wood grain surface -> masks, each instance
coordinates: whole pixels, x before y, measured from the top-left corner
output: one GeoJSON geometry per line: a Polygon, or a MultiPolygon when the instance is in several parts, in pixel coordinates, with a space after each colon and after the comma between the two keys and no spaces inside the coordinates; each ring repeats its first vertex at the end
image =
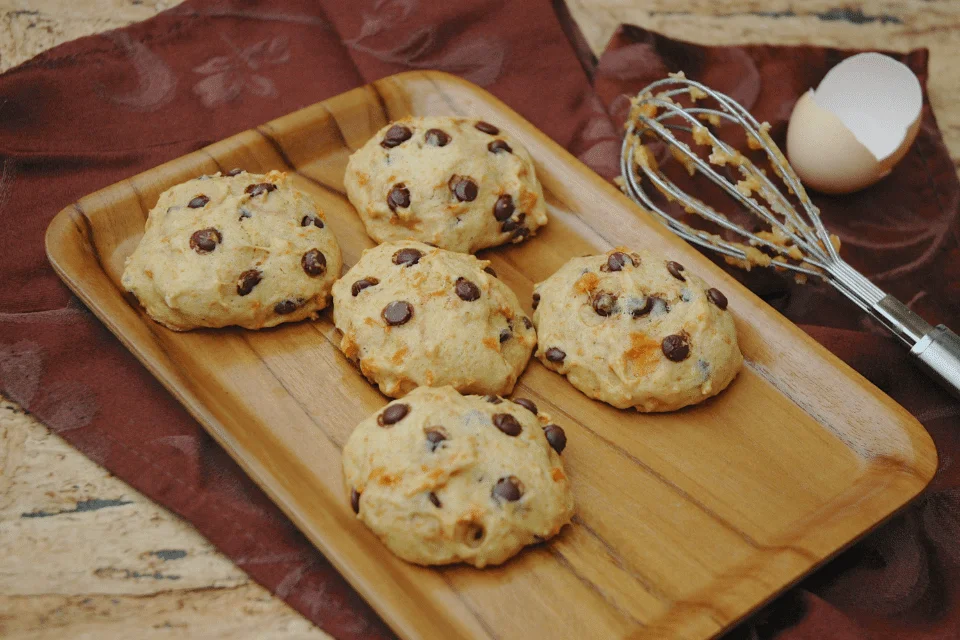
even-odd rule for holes
{"type": "MultiPolygon", "coordinates": [[[[12,403],[0,401],[0,546],[12,552],[0,556],[0,618],[8,638],[57,638],[89,633],[94,637],[168,637],[171,629],[190,637],[325,637],[322,633],[246,577],[185,523],[112,477],[12,403]],[[221,614],[226,609],[245,612],[243,629],[221,614]],[[56,516],[30,519],[28,529],[11,525],[34,511],[56,516]],[[177,580],[156,579],[156,566],[175,573],[177,580]],[[59,549],[56,564],[44,561],[50,553],[59,549]],[[142,522],[164,522],[164,526],[141,527],[142,522]]],[[[624,0],[567,0],[570,10],[597,55],[619,22],[632,22],[677,37],[705,43],[771,42],[905,49],[923,46],[931,49],[929,93],[952,158],[960,163],[960,105],[953,98],[960,90],[960,69],[951,63],[960,55],[960,3],[922,0],[847,3],[801,0],[792,2],[671,0],[667,2],[624,0]]],[[[0,72],[60,42],[140,20],[179,2],[171,0],[0,0],[0,72]]]]}
{"type": "Polygon", "coordinates": [[[62,211],[47,229],[47,251],[53,267],[78,296],[205,427],[403,638],[452,638],[713,637],[888,516],[924,488],[936,468],[936,454],[928,435],[913,417],[493,96],[461,79],[435,72],[409,72],[345,93],[220,142],[85,197],[62,211]],[[578,506],[575,520],[556,539],[527,551],[502,567],[478,571],[468,567],[420,568],[396,559],[352,514],[340,471],[340,450],[354,425],[386,402],[339,351],[329,311],[316,320],[256,332],[236,329],[174,333],[153,322],[128,301],[119,283],[125,260],[141,236],[146,215],[162,191],[189,178],[239,167],[251,172],[285,169],[325,212],[349,267],[372,242],[344,195],[343,178],[348,156],[388,122],[409,115],[453,114],[490,121],[511,132],[531,152],[548,205],[551,223],[530,241],[481,253],[518,295],[529,315],[532,286],[555,272],[571,256],[601,253],[618,244],[667,254],[727,293],[746,361],[743,371],[722,395],[696,407],[662,416],[620,411],[575,392],[565,380],[533,360],[515,390],[557,418],[569,435],[564,460],[578,506]],[[304,380],[338,380],[319,397],[304,380]]]}

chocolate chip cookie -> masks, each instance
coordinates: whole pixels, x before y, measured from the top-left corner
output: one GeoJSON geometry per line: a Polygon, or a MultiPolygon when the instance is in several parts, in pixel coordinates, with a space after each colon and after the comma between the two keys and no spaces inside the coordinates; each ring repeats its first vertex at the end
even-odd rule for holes
{"type": "Polygon", "coordinates": [[[361,258],[333,287],[334,322],[342,334],[341,351],[358,365],[363,374],[387,396],[400,397],[418,386],[453,386],[463,393],[508,394],[526,366],[537,338],[531,320],[524,314],[514,293],[497,278],[486,262],[469,255],[438,249],[416,241],[387,242],[364,252],[361,258]]]}
{"type": "Polygon", "coordinates": [[[343,450],[343,466],[346,488],[353,511],[397,556],[416,564],[432,565],[464,562],[480,568],[504,562],[526,546],[555,536],[573,515],[574,501],[559,454],[566,446],[566,434],[529,400],[509,400],[497,397],[462,396],[450,386],[437,388],[421,387],[367,418],[355,428],[343,450]]]}
{"type": "Polygon", "coordinates": [[[283,172],[272,171],[264,176],[236,170],[227,175],[206,176],[179,184],[163,192],[154,208],[149,213],[142,239],[126,263],[121,285],[136,296],[150,317],[174,330],[237,325],[253,330],[311,317],[328,304],[333,283],[339,277],[342,265],[341,250],[321,211],[310,197],[295,188],[283,172]]]}
{"type": "Polygon", "coordinates": [[[547,222],[543,194],[528,153],[517,140],[495,125],[480,120],[448,117],[404,118],[383,128],[350,158],[345,177],[346,193],[363,221],[368,234],[378,242],[402,239],[414,239],[453,251],[472,253],[484,248],[524,240],[547,222]]]}
{"type": "Polygon", "coordinates": [[[734,322],[725,295],[688,271],[683,265],[652,253],[618,248],[605,254],[572,259],[548,279],[534,287],[534,321],[540,338],[536,356],[549,368],[567,376],[568,380],[583,393],[619,408],[633,407],[642,412],[672,411],[699,402],[721,392],[734,379],[742,363],[734,322]]]}

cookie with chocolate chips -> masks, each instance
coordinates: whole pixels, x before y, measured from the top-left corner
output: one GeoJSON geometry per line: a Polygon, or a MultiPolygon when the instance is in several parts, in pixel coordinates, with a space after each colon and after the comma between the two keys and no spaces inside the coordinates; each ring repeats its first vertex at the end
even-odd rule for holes
{"type": "Polygon", "coordinates": [[[163,192],[148,216],[141,241],[126,262],[121,285],[136,296],[150,317],[174,330],[236,325],[255,330],[310,317],[328,305],[333,284],[340,274],[342,263],[340,247],[324,216],[310,197],[295,188],[283,172],[274,171],[264,175],[236,171],[186,181],[163,192]]]}
{"type": "Polygon", "coordinates": [[[370,415],[354,429],[342,451],[345,485],[344,502],[399,558],[421,565],[436,565],[463,562],[480,568],[503,563],[526,546],[554,537],[573,516],[574,500],[560,455],[568,443],[565,432],[531,401],[500,399],[495,403],[476,395],[463,396],[450,386],[435,388],[422,387],[370,415]]]}
{"type": "Polygon", "coordinates": [[[704,400],[723,391],[735,377],[742,363],[734,321],[724,294],[687,270],[682,264],[652,253],[618,248],[602,255],[573,258],[534,290],[535,310],[533,317],[540,341],[536,355],[546,367],[565,375],[574,386],[587,395],[620,408],[634,407],[643,412],[672,411],[704,400]]]}
{"type": "Polygon", "coordinates": [[[386,395],[399,398],[418,386],[452,385],[463,393],[509,394],[530,359],[537,335],[513,292],[485,268],[488,263],[471,255],[442,250],[416,241],[387,242],[364,252],[360,259],[333,287],[335,325],[342,334],[340,347],[344,354],[359,365],[360,371],[386,395]]]}
{"type": "Polygon", "coordinates": [[[472,253],[484,248],[524,240],[547,222],[544,198],[529,154],[517,140],[495,125],[481,120],[449,117],[404,118],[386,126],[350,157],[345,177],[347,195],[359,214],[369,235],[378,242],[402,239],[414,239],[453,251],[472,253]]]}

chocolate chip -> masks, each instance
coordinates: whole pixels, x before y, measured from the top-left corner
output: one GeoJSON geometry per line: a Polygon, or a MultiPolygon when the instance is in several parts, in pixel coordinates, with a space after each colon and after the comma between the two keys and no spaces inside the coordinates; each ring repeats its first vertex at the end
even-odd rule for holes
{"type": "Polygon", "coordinates": [[[538,413],[538,409],[534,402],[528,399],[524,398],[515,398],[511,401],[526,408],[530,411],[535,415],[539,414],[538,413]]]}
{"type": "Polygon", "coordinates": [[[728,301],[725,295],[716,288],[711,288],[707,290],[706,295],[709,301],[716,305],[721,310],[725,310],[728,305],[728,301]]]}
{"type": "Polygon", "coordinates": [[[487,395],[483,398],[488,402],[494,404],[498,404],[502,403],[502,399],[499,397],[495,395],[487,395]]]}
{"type": "Polygon", "coordinates": [[[664,338],[661,345],[662,351],[666,358],[674,362],[681,362],[689,356],[690,348],[686,336],[679,334],[674,334],[664,338]]]}
{"type": "Polygon", "coordinates": [[[440,508],[442,507],[442,504],[438,497],[434,492],[430,492],[428,496],[430,501],[435,507],[440,508]]]}
{"type": "Polygon", "coordinates": [[[205,206],[210,200],[206,195],[200,195],[195,197],[188,203],[188,207],[194,209],[201,208],[205,206]]]}
{"type": "Polygon", "coordinates": [[[323,221],[319,217],[307,215],[302,218],[301,222],[301,226],[304,227],[312,225],[316,227],[321,229],[325,226],[323,221]]]}
{"type": "Polygon", "coordinates": [[[523,317],[523,323],[526,329],[529,330],[533,328],[533,324],[531,320],[527,317],[523,317]]]}
{"type": "Polygon", "coordinates": [[[396,265],[402,265],[408,267],[412,266],[418,263],[422,256],[422,252],[414,248],[404,248],[397,251],[393,256],[393,263],[396,265]]]}
{"type": "Polygon", "coordinates": [[[566,353],[560,349],[555,347],[551,347],[546,351],[545,355],[548,361],[556,363],[560,363],[563,362],[566,356],[566,353]]]}
{"type": "Polygon", "coordinates": [[[512,238],[512,242],[516,243],[521,241],[527,238],[531,233],[529,228],[525,227],[520,227],[513,232],[512,238]]]}
{"type": "Polygon", "coordinates": [[[483,121],[479,121],[475,124],[475,128],[481,131],[490,135],[495,135],[499,133],[499,129],[495,126],[487,122],[483,121]]]}
{"type": "Polygon", "coordinates": [[[245,172],[243,169],[239,168],[235,168],[231,170],[225,174],[229,177],[234,177],[240,174],[245,172]]]}
{"type": "Polygon", "coordinates": [[[407,301],[394,301],[385,306],[381,315],[388,325],[395,326],[403,325],[409,321],[413,314],[413,307],[407,301]]]}
{"type": "Polygon", "coordinates": [[[201,254],[212,252],[222,240],[222,237],[218,230],[211,228],[195,231],[191,236],[189,243],[192,249],[201,254]]]}
{"type": "Polygon", "coordinates": [[[532,300],[532,307],[535,311],[537,309],[540,302],[541,297],[539,293],[533,293],[532,300]]]}
{"type": "Polygon", "coordinates": [[[408,208],[410,205],[410,193],[403,183],[396,183],[391,189],[387,197],[387,204],[391,211],[396,211],[397,208],[408,208]]]}
{"type": "Polygon", "coordinates": [[[351,506],[354,512],[358,515],[360,507],[360,493],[357,492],[356,489],[351,489],[351,506]]]}
{"type": "Polygon", "coordinates": [[[551,424],[544,427],[544,433],[548,442],[553,449],[559,454],[565,449],[567,443],[567,439],[564,431],[559,425],[551,424]]]}
{"type": "Polygon", "coordinates": [[[656,298],[653,296],[646,297],[642,306],[633,308],[631,314],[634,319],[639,318],[648,314],[652,311],[656,298]]]}
{"type": "Polygon", "coordinates": [[[403,403],[396,403],[387,406],[377,417],[377,424],[382,427],[392,426],[407,416],[410,410],[410,406],[403,403]]]}
{"type": "Polygon", "coordinates": [[[617,300],[617,296],[608,292],[600,292],[594,297],[592,305],[594,310],[598,315],[606,317],[613,313],[617,300]]]}
{"type": "Polygon", "coordinates": [[[482,270],[485,272],[489,274],[495,278],[499,277],[498,276],[496,272],[492,267],[488,266],[487,266],[482,270]]]}
{"type": "Polygon", "coordinates": [[[327,265],[325,255],[318,249],[314,248],[303,254],[301,261],[301,267],[306,274],[312,277],[316,277],[322,275],[326,272],[327,265]]]}
{"type": "Polygon", "coordinates": [[[502,152],[512,153],[512,149],[503,139],[498,139],[493,141],[488,144],[488,151],[496,154],[502,152]]]}
{"type": "Polygon", "coordinates": [[[680,273],[686,269],[682,265],[673,261],[667,261],[666,264],[667,269],[671,276],[681,281],[686,281],[686,278],[680,273]]]}
{"type": "Polygon", "coordinates": [[[514,437],[520,434],[522,430],[522,427],[515,417],[510,414],[504,413],[496,414],[492,417],[493,424],[506,435],[514,437]]]}
{"type": "Polygon", "coordinates": [[[478,286],[472,282],[460,276],[456,281],[455,286],[456,293],[459,298],[465,301],[475,301],[480,298],[481,292],[478,286]]]}
{"type": "Polygon", "coordinates": [[[514,220],[510,219],[502,223],[501,228],[501,232],[506,232],[515,231],[520,228],[524,221],[526,216],[525,213],[520,213],[518,217],[514,220]]]}
{"type": "Polygon", "coordinates": [[[263,194],[271,192],[277,189],[277,185],[270,183],[259,183],[257,184],[252,184],[246,187],[245,192],[252,197],[256,197],[263,194]]]}
{"type": "Polygon", "coordinates": [[[601,271],[612,272],[621,271],[623,267],[627,265],[628,262],[634,266],[638,266],[638,261],[636,261],[630,256],[622,252],[613,252],[608,258],[606,263],[600,267],[601,271]]]}
{"type": "Polygon", "coordinates": [[[425,142],[429,145],[438,147],[442,147],[448,144],[451,139],[447,133],[439,129],[429,129],[425,134],[425,142]]]}
{"type": "Polygon", "coordinates": [[[493,212],[496,220],[501,222],[511,217],[515,210],[512,197],[508,194],[502,194],[497,200],[494,206],[493,212]]]}
{"type": "Polygon", "coordinates": [[[262,272],[256,268],[242,272],[239,277],[236,288],[238,295],[245,296],[252,292],[253,288],[262,280],[262,272]]]}
{"type": "Polygon", "coordinates": [[[351,287],[351,292],[354,297],[358,296],[360,292],[365,289],[379,284],[379,280],[377,278],[370,277],[364,278],[353,283],[351,287]]]}
{"type": "Polygon", "coordinates": [[[274,309],[275,312],[280,315],[286,315],[292,313],[305,304],[305,300],[299,298],[297,299],[290,299],[284,300],[275,304],[274,309]]]}
{"type": "Polygon", "coordinates": [[[492,492],[492,496],[496,499],[505,500],[509,502],[514,502],[520,499],[523,494],[522,485],[520,481],[514,476],[508,476],[498,480],[492,492]]]}
{"type": "Polygon", "coordinates": [[[475,200],[478,195],[478,186],[471,178],[454,175],[447,184],[459,202],[469,202],[475,200]]]}
{"type": "Polygon", "coordinates": [[[448,435],[443,427],[431,427],[425,430],[425,434],[428,445],[431,452],[435,451],[438,446],[444,441],[448,439],[448,435]]]}
{"type": "Polygon", "coordinates": [[[391,127],[386,133],[383,139],[380,143],[382,147],[389,149],[398,146],[412,137],[412,132],[408,127],[397,124],[391,127]]]}
{"type": "Polygon", "coordinates": [[[499,341],[501,344],[508,340],[513,336],[509,329],[502,329],[499,334],[499,341]]]}

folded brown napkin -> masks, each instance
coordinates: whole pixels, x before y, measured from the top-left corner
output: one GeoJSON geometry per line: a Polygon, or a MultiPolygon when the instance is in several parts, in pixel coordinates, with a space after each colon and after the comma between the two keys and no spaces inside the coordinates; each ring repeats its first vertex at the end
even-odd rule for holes
{"type": "MultiPolygon", "coordinates": [[[[317,3],[310,0],[191,0],[143,24],[62,45],[0,76],[0,220],[4,221],[0,270],[7,286],[0,287],[0,389],[94,460],[187,520],[254,578],[337,638],[381,638],[393,635],[324,559],[138,362],[68,293],[44,258],[43,231],[56,212],[83,195],[242,130],[388,74],[411,69],[442,69],[486,87],[605,176],[614,174],[620,130],[608,113],[622,114],[622,95],[669,70],[682,69],[740,97],[780,135],[792,101],[844,54],[817,48],[740,47],[711,49],[669,40],[634,28],[622,28],[597,66],[578,44],[579,35],[560,4],[528,1],[463,0],[455,3],[373,0],[317,3]]],[[[958,472],[949,463],[960,449],[959,407],[917,373],[897,345],[823,287],[796,289],[776,276],[752,274],[746,282],[915,413],[933,433],[941,453],[941,471],[928,493],[894,520],[811,579],[735,633],[768,635],[792,625],[789,637],[820,638],[842,633],[865,638],[883,629],[884,637],[949,637],[960,628],[960,493],[958,472]]],[[[912,154],[886,182],[856,197],[821,202],[829,223],[847,235],[848,257],[930,319],[958,326],[957,293],[960,271],[954,219],[960,188],[929,108],[912,154]]],[[[926,55],[917,52],[906,59],[924,77],[926,55]]]]}

